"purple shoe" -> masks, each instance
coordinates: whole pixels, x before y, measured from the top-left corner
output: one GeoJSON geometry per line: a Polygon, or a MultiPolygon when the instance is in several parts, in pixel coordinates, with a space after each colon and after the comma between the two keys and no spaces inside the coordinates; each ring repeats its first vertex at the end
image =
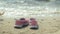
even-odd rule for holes
{"type": "Polygon", "coordinates": [[[19,19],[21,20],[16,20],[15,27],[16,28],[21,28],[28,25],[29,24],[27,20],[24,18],[19,19]]]}
{"type": "Polygon", "coordinates": [[[37,22],[34,18],[30,18],[30,29],[38,29],[38,26],[37,22]]]}

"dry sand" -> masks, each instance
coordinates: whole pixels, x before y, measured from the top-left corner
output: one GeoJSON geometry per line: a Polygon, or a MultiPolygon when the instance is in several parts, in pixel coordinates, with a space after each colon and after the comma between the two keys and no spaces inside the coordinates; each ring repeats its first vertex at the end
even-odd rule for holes
{"type": "MultiPolygon", "coordinates": [[[[39,28],[38,30],[34,30],[30,29],[30,27],[29,26],[25,28],[19,29],[15,29],[14,27],[15,23],[15,19],[13,18],[8,18],[1,16],[0,17],[0,34],[60,34],[60,16],[54,16],[50,17],[52,16],[39,17],[36,18],[38,22],[39,28]],[[1,20],[2,19],[4,20],[1,20]]],[[[28,16],[28,18],[29,18],[29,17],[28,16]]]]}

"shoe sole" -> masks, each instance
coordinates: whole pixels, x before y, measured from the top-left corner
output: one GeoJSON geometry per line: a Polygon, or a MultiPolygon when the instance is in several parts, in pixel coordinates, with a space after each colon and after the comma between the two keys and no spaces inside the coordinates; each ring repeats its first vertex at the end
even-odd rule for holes
{"type": "Polygon", "coordinates": [[[38,26],[30,26],[30,29],[38,29],[38,26]]]}
{"type": "Polygon", "coordinates": [[[15,25],[14,28],[18,28],[18,29],[23,27],[23,25],[15,25]]]}
{"type": "Polygon", "coordinates": [[[14,28],[19,28],[17,29],[23,28],[29,25],[30,24],[26,24],[22,25],[15,25],[14,28]]]}

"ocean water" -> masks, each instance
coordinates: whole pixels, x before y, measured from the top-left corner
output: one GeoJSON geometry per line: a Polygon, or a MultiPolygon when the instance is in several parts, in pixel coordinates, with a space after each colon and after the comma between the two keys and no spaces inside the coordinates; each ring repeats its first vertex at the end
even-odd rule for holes
{"type": "Polygon", "coordinates": [[[60,16],[59,14],[52,14],[55,12],[60,12],[60,0],[52,0],[48,1],[44,0],[43,1],[39,0],[0,0],[0,12],[4,12],[6,13],[2,16],[9,17],[16,17],[14,18],[19,17],[26,17],[30,15],[30,18],[32,16],[36,17],[37,16],[44,16],[49,15],[47,16],[51,15],[49,16],[55,16],[59,15],[60,16]]]}

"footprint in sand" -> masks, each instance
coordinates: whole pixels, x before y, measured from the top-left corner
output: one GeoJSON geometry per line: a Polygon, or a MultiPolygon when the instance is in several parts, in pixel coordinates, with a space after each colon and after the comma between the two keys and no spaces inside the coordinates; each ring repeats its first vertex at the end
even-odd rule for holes
{"type": "Polygon", "coordinates": [[[4,21],[4,19],[0,19],[0,21],[4,21]]]}

